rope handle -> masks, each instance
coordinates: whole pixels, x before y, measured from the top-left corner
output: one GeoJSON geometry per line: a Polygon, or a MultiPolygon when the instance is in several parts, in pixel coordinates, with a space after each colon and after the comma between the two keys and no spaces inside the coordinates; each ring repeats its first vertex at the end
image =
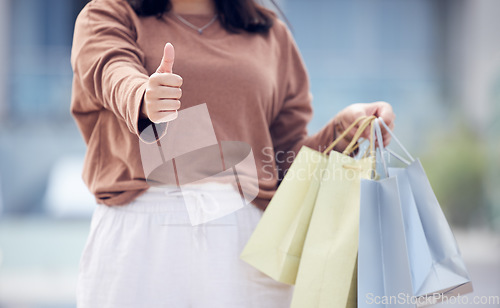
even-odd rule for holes
{"type": "MultiPolygon", "coordinates": [[[[374,123],[376,122],[373,122],[370,129],[370,138],[368,139],[364,139],[361,143],[361,144],[367,141],[366,140],[370,141],[369,142],[369,145],[367,149],[366,148],[362,156],[359,157],[364,158],[372,157],[376,155],[375,152],[374,146],[375,144],[375,128],[374,123]]],[[[360,146],[359,140],[358,142],[354,148],[353,147],[354,151],[357,147],[361,147],[360,146]]]]}
{"type": "Polygon", "coordinates": [[[392,138],[404,153],[407,157],[409,160],[406,159],[391,150],[387,148],[384,149],[391,155],[402,162],[407,165],[409,165],[415,160],[413,157],[409,152],[403,145],[387,125],[381,117],[379,117],[378,120],[381,125],[388,131],[392,138]]]}
{"type": "Polygon", "coordinates": [[[336,138],[323,152],[323,154],[328,154],[340,141],[344,139],[351,130],[362,121],[362,123],[356,132],[353,138],[349,144],[344,151],[343,154],[348,154],[355,150],[354,146],[364,131],[376,117],[374,116],[361,116],[354,121],[350,126],[343,131],[341,135],[336,138]],[[346,151],[350,149],[350,152],[346,151]]]}
{"type": "Polygon", "coordinates": [[[389,177],[389,175],[386,161],[384,155],[384,153],[386,150],[384,146],[382,132],[379,123],[381,119],[382,118],[379,118],[374,121],[374,124],[376,137],[378,144],[378,148],[381,162],[382,162],[384,173],[386,177],[389,177]]]}
{"type": "MultiPolygon", "coordinates": [[[[356,132],[352,139],[350,143],[343,152],[344,155],[348,155],[352,153],[355,149],[355,147],[364,131],[371,125],[373,128],[373,121],[377,118],[374,116],[370,116],[365,119],[356,132]]],[[[370,149],[372,150],[373,149],[373,145],[374,139],[370,140],[370,149]]]]}

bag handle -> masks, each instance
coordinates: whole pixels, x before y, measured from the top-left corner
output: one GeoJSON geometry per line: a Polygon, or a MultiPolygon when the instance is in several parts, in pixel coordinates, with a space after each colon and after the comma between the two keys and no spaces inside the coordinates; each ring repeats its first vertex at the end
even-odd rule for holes
{"type": "Polygon", "coordinates": [[[388,169],[387,168],[387,164],[384,157],[384,151],[388,150],[384,147],[383,140],[383,138],[381,130],[379,123],[381,118],[377,118],[374,122],[373,127],[374,125],[376,137],[378,144],[378,148],[380,156],[380,160],[382,161],[384,172],[387,178],[388,177],[389,177],[388,169]]]}
{"type": "MultiPolygon", "coordinates": [[[[327,154],[343,139],[344,139],[349,132],[350,131],[360,122],[365,119],[369,117],[365,116],[362,116],[358,118],[348,127],[348,128],[343,131],[341,135],[336,138],[323,152],[323,154],[327,154]]],[[[355,140],[354,137],[353,140],[355,140]]]]}
{"type": "Polygon", "coordinates": [[[391,155],[405,164],[408,165],[415,161],[415,160],[405,147],[402,144],[392,131],[387,125],[381,117],[379,117],[378,120],[384,127],[386,129],[393,139],[397,144],[403,151],[409,159],[409,161],[398,154],[387,148],[385,150],[391,155]]]}
{"type": "MultiPolygon", "coordinates": [[[[370,129],[370,138],[368,139],[369,143],[369,145],[367,149],[365,151],[362,156],[362,158],[373,157],[375,154],[374,148],[375,144],[375,128],[373,122],[370,129]]],[[[362,141],[364,142],[366,139],[362,141]]],[[[358,144],[359,146],[359,141],[358,144]]]]}
{"type": "MultiPolygon", "coordinates": [[[[361,136],[361,135],[368,126],[372,125],[372,129],[373,127],[373,121],[377,118],[374,116],[367,116],[369,117],[365,117],[365,119],[356,132],[350,143],[343,152],[343,154],[348,155],[354,151],[356,147],[356,144],[361,136]]],[[[370,140],[370,154],[372,154],[374,145],[373,146],[374,139],[370,140]]]]}
{"type": "Polygon", "coordinates": [[[357,130],[351,141],[343,152],[343,154],[347,155],[351,153],[356,149],[356,143],[365,129],[377,118],[374,116],[361,116],[354,121],[350,126],[343,131],[341,135],[336,138],[323,152],[323,154],[328,154],[341,140],[345,138],[348,133],[357,125],[362,121],[363,121],[357,130]]]}

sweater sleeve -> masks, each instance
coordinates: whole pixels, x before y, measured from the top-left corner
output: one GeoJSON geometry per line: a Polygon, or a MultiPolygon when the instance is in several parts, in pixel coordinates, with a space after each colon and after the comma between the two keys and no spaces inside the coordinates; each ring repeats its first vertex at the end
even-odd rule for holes
{"type": "Polygon", "coordinates": [[[284,29],[285,43],[281,43],[282,47],[283,73],[280,77],[283,81],[282,85],[284,89],[283,102],[282,106],[277,116],[272,123],[270,129],[275,151],[277,165],[280,172],[280,179],[289,167],[300,148],[305,145],[315,150],[322,151],[334,140],[334,123],[333,119],[317,133],[308,137],[307,125],[312,117],[312,96],[310,92],[309,79],[304,63],[294,40],[288,29],[281,25],[284,29]]]}
{"type": "Polygon", "coordinates": [[[149,77],[144,66],[144,54],[137,44],[134,23],[135,14],[126,1],[120,0],[111,1],[103,0],[94,0],[83,9],[76,20],[71,59],[74,75],[74,86],[79,87],[79,92],[86,98],[80,99],[73,111],[82,113],[97,111],[104,108],[113,112],[119,119],[124,121],[131,132],[139,136],[141,129],[149,124],[139,119],[141,104],[149,77]]]}

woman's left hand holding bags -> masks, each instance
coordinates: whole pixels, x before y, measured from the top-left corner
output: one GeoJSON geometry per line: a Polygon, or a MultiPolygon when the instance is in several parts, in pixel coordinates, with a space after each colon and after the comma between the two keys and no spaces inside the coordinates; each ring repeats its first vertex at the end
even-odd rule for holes
{"type": "MultiPolygon", "coordinates": [[[[363,116],[372,116],[381,117],[390,129],[394,130],[394,121],[396,117],[390,104],[382,101],[370,103],[363,103],[351,104],[339,112],[334,118],[335,124],[336,136],[338,136],[357,119],[363,116]]],[[[356,125],[353,129],[350,130],[345,139],[338,143],[334,150],[341,152],[347,147],[360,125],[356,125]]],[[[389,133],[384,129],[382,129],[382,133],[384,142],[384,146],[386,146],[390,143],[391,137],[389,133]]],[[[369,139],[369,128],[361,135],[362,138],[369,139]]]]}

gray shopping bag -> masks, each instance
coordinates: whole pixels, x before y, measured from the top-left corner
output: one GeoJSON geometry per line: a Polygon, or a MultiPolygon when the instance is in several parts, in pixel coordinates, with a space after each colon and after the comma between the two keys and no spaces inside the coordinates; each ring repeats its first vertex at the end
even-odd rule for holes
{"type": "Polygon", "coordinates": [[[362,179],[360,190],[360,226],[358,256],[358,307],[390,307],[394,306],[403,307],[415,307],[397,298],[400,296],[413,293],[408,252],[406,241],[400,195],[396,178],[392,177],[378,181],[362,179]]]}
{"type": "Polygon", "coordinates": [[[358,261],[358,307],[374,306],[379,307],[406,306],[423,306],[435,303],[446,297],[472,292],[472,285],[455,239],[426,176],[421,163],[413,158],[393,134],[393,138],[408,156],[410,162],[391,151],[391,154],[407,164],[407,168],[387,168],[384,158],[384,150],[381,138],[380,128],[376,123],[376,128],[380,151],[379,160],[383,163],[386,178],[379,181],[364,180],[361,185],[360,243],[358,261]]]}
{"type": "MultiPolygon", "coordinates": [[[[472,291],[472,285],[466,267],[451,229],[443,213],[422,166],[418,158],[404,169],[389,169],[389,175],[394,175],[399,179],[407,178],[407,184],[412,193],[425,236],[429,255],[425,255],[420,261],[419,255],[410,256],[410,260],[413,258],[414,271],[426,275],[420,275],[419,279],[414,281],[414,291],[416,296],[424,296],[429,295],[433,296],[441,294],[449,296],[467,293],[472,291]]],[[[408,232],[414,231],[410,228],[408,232]]]]}

